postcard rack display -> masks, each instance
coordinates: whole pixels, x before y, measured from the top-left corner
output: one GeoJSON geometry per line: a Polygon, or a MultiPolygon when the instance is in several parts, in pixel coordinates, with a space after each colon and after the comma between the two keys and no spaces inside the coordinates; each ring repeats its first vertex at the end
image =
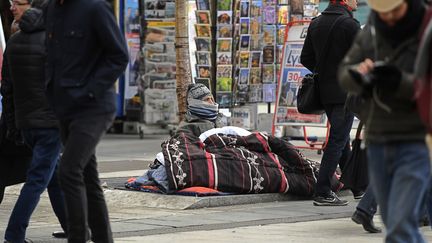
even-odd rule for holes
{"type": "Polygon", "coordinates": [[[144,103],[144,120],[146,124],[155,124],[161,121],[174,124],[178,122],[177,114],[178,112],[176,90],[176,67],[175,38],[175,0],[141,0],[141,5],[145,27],[142,39],[142,46],[141,50],[143,57],[143,70],[141,74],[140,88],[144,103]]]}

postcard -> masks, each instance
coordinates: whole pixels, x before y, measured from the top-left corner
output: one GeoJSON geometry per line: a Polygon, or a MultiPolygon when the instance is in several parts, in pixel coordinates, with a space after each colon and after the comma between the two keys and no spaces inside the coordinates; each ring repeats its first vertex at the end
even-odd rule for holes
{"type": "Polygon", "coordinates": [[[232,25],[217,25],[217,37],[220,38],[228,38],[232,37],[232,25]]]}
{"type": "Polygon", "coordinates": [[[250,61],[251,68],[258,68],[260,67],[261,59],[261,52],[251,52],[251,63],[250,61]]]}
{"type": "Polygon", "coordinates": [[[216,77],[219,78],[232,78],[232,65],[218,65],[217,68],[216,77]]]}
{"type": "Polygon", "coordinates": [[[274,83],[275,81],[275,65],[273,64],[264,64],[262,68],[262,79],[263,83],[274,83]]]}
{"type": "Polygon", "coordinates": [[[211,72],[210,65],[196,65],[197,67],[197,73],[199,78],[211,78],[211,72]]]}
{"type": "Polygon", "coordinates": [[[219,65],[231,65],[232,63],[232,52],[218,52],[217,55],[216,64],[219,65]]]}
{"type": "Polygon", "coordinates": [[[262,33],[261,32],[261,22],[260,18],[252,18],[250,21],[250,33],[253,35],[262,33]]]}
{"type": "Polygon", "coordinates": [[[285,34],[286,26],[284,25],[278,25],[277,28],[277,45],[283,45],[284,43],[285,38],[285,34]]]}
{"type": "Polygon", "coordinates": [[[241,68],[239,72],[239,77],[238,84],[241,85],[248,85],[249,83],[249,75],[250,69],[248,68],[241,68]]]}
{"type": "Polygon", "coordinates": [[[276,41],[276,27],[273,25],[264,25],[263,28],[263,44],[266,45],[274,45],[276,41]]]}
{"type": "Polygon", "coordinates": [[[262,83],[261,76],[261,68],[251,68],[250,71],[250,84],[260,84],[262,83]]]}
{"type": "Polygon", "coordinates": [[[195,24],[196,31],[197,37],[211,37],[211,30],[210,25],[206,24],[195,24]]]}
{"type": "Polygon", "coordinates": [[[202,51],[197,51],[196,54],[196,58],[197,64],[202,65],[211,65],[211,56],[210,52],[202,51]]]}
{"type": "Polygon", "coordinates": [[[249,1],[241,1],[240,4],[240,17],[249,17],[249,1]]]}
{"type": "Polygon", "coordinates": [[[242,51],[241,53],[240,51],[240,59],[239,64],[240,62],[240,68],[249,68],[249,64],[250,52],[246,52],[242,51]]]}
{"type": "Polygon", "coordinates": [[[195,38],[197,51],[211,51],[211,38],[195,38]]]}
{"type": "Polygon", "coordinates": [[[240,34],[249,34],[250,19],[248,18],[240,18],[240,34]]]}
{"type": "Polygon", "coordinates": [[[279,6],[278,9],[278,19],[277,23],[280,24],[284,25],[288,24],[289,20],[289,6],[279,6]]]}
{"type": "Polygon", "coordinates": [[[251,35],[250,44],[250,50],[253,51],[258,51],[262,50],[262,36],[260,35],[251,35]]]}
{"type": "Polygon", "coordinates": [[[260,84],[251,84],[249,88],[249,94],[248,92],[249,98],[249,102],[261,102],[262,100],[262,85],[260,84]]]}
{"type": "Polygon", "coordinates": [[[225,11],[232,10],[232,0],[218,0],[217,3],[217,10],[220,11],[225,11]]]}
{"type": "Polygon", "coordinates": [[[304,0],[290,0],[290,8],[291,14],[296,15],[303,15],[304,11],[304,0]]]}
{"type": "Polygon", "coordinates": [[[217,24],[231,24],[232,22],[232,11],[218,11],[217,14],[217,24]]]}
{"type": "Polygon", "coordinates": [[[199,10],[197,11],[196,12],[196,19],[198,24],[211,24],[210,11],[206,10],[199,10]]]}
{"type": "Polygon", "coordinates": [[[240,38],[240,50],[243,51],[249,51],[250,41],[250,35],[241,35],[240,38]]]}
{"type": "Polygon", "coordinates": [[[274,83],[270,83],[272,84],[266,83],[268,84],[263,84],[263,91],[262,89],[263,95],[263,102],[269,102],[267,103],[275,102],[276,100],[276,84],[274,83]]]}
{"type": "Polygon", "coordinates": [[[225,77],[221,77],[216,79],[216,90],[217,92],[224,91],[232,91],[232,78],[225,77]]]}
{"type": "Polygon", "coordinates": [[[217,52],[231,52],[232,50],[232,38],[221,38],[217,39],[217,52]]]}
{"type": "Polygon", "coordinates": [[[262,8],[262,1],[252,1],[250,7],[250,17],[253,18],[259,17],[262,16],[261,10],[262,8]]]}
{"type": "Polygon", "coordinates": [[[263,63],[266,64],[270,64],[274,63],[275,57],[274,46],[265,46],[263,49],[263,63]]]}
{"type": "Polygon", "coordinates": [[[275,24],[276,20],[276,7],[274,6],[265,6],[263,12],[263,20],[264,24],[275,24]]]}
{"type": "Polygon", "coordinates": [[[210,7],[209,0],[196,0],[197,9],[200,10],[210,10],[210,7]]]}
{"type": "Polygon", "coordinates": [[[226,92],[220,92],[220,91],[216,93],[216,101],[219,105],[219,107],[230,107],[232,102],[232,93],[230,91],[226,92]]]}

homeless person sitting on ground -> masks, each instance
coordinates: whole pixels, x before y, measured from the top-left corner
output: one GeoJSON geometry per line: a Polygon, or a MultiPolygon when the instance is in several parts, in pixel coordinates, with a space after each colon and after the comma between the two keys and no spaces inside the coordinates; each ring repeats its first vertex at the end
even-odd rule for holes
{"type": "Polygon", "coordinates": [[[186,121],[181,123],[173,136],[161,144],[162,152],[157,155],[155,161],[143,176],[136,178],[131,178],[126,184],[127,188],[145,191],[157,191],[167,193],[193,193],[195,188],[200,192],[204,191],[208,194],[224,192],[233,193],[291,193],[304,196],[311,196],[315,186],[318,166],[311,161],[304,158],[294,146],[284,140],[259,132],[250,132],[241,128],[228,126],[215,129],[218,118],[218,104],[215,103],[210,90],[201,84],[191,84],[188,89],[186,121]]]}

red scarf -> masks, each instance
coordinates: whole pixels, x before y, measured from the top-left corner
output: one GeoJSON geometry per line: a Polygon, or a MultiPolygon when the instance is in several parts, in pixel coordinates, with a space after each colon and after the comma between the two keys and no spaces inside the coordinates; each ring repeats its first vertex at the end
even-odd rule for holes
{"type": "Polygon", "coordinates": [[[343,1],[335,0],[331,0],[330,3],[333,4],[337,5],[338,4],[342,6],[345,6],[349,11],[353,11],[353,9],[348,5],[344,2],[343,1]]]}

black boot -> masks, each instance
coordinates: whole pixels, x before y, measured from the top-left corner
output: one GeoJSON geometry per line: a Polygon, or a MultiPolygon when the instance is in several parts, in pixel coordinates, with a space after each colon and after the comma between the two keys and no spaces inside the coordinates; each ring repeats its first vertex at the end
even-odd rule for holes
{"type": "Polygon", "coordinates": [[[354,222],[358,224],[362,224],[362,225],[364,229],[365,230],[371,233],[381,233],[382,230],[378,227],[375,226],[373,220],[373,216],[369,216],[369,215],[359,210],[356,210],[352,216],[351,218],[354,222]]]}

